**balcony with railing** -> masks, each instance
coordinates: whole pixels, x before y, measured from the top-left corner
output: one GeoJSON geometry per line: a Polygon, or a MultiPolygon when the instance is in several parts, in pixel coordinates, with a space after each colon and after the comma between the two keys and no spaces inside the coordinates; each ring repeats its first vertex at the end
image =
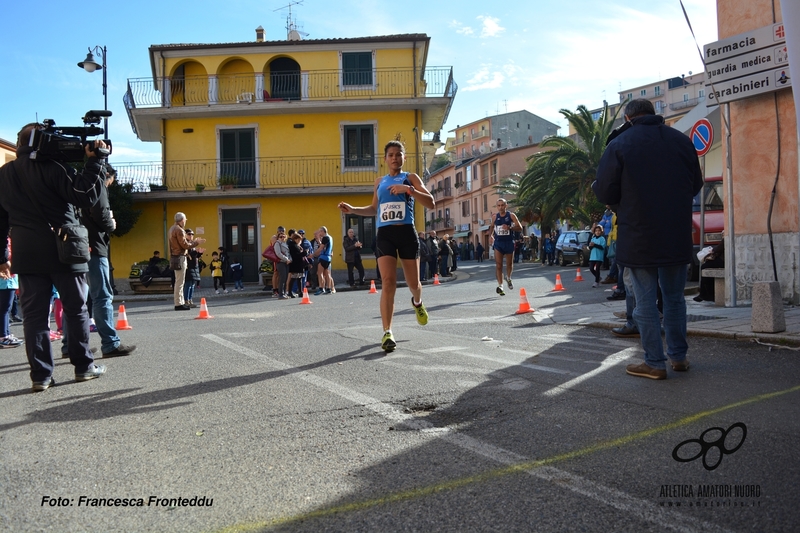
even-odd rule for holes
{"type": "Polygon", "coordinates": [[[444,219],[438,218],[436,219],[428,219],[426,222],[426,229],[429,230],[441,231],[455,228],[454,221],[452,218],[444,219]]]}
{"type": "Polygon", "coordinates": [[[489,137],[489,132],[485,130],[484,130],[473,133],[471,136],[472,140],[489,137]]]}
{"type": "Polygon", "coordinates": [[[363,73],[369,76],[351,76],[355,73],[338,70],[317,70],[287,73],[236,75],[135,78],[128,80],[128,91],[130,95],[129,108],[201,106],[224,104],[281,102],[297,100],[339,100],[373,98],[409,98],[454,97],[457,89],[452,76],[452,67],[428,67],[422,80],[418,79],[419,71],[412,69],[373,69],[363,73]]]}
{"type": "Polygon", "coordinates": [[[705,101],[705,97],[699,97],[681,101],[680,101],[669,104],[669,108],[674,111],[696,106],[700,103],[705,101]]]}
{"type": "MultiPolygon", "coordinates": [[[[118,182],[133,185],[134,192],[153,192],[160,191],[183,192],[193,190],[206,195],[225,189],[232,188],[244,193],[258,194],[257,190],[332,188],[330,187],[372,187],[375,177],[387,173],[383,159],[377,160],[377,166],[365,167],[349,167],[342,156],[308,156],[303,158],[277,157],[264,157],[249,161],[222,161],[218,159],[160,162],[122,163],[115,165],[118,182]]],[[[415,154],[408,154],[407,158],[414,158],[415,154]]]]}
{"type": "Polygon", "coordinates": [[[130,78],[123,100],[135,133],[143,140],[160,141],[161,118],[185,118],[203,116],[243,116],[261,113],[334,112],[346,106],[370,109],[382,106],[380,100],[391,99],[395,109],[422,109],[423,115],[422,128],[427,131],[437,131],[446,120],[457,90],[451,67],[428,67],[421,79],[419,69],[379,68],[366,71],[322,70],[224,75],[130,78]]]}

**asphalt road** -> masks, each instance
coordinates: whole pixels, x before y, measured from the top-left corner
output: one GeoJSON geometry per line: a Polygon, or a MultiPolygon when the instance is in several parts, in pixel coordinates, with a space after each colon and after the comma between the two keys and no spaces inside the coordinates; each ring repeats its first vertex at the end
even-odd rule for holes
{"type": "Polygon", "coordinates": [[[388,356],[378,348],[381,332],[377,297],[362,290],[312,298],[313,305],[255,297],[209,299],[210,320],[195,320],[196,312],[174,312],[170,301],[125,305],[133,330],[122,332],[123,341],[140,346],[133,356],[108,360],[108,375],[92,382],[74,383],[70,363],[59,359],[55,376],[60,385],[40,394],[30,394],[23,350],[0,350],[0,531],[112,532],[151,531],[590,531],[797,531],[800,464],[794,448],[800,440],[800,362],[794,353],[720,339],[690,338],[691,370],[658,382],[625,375],[624,365],[642,358],[637,340],[615,339],[606,330],[539,323],[529,314],[516,315],[522,287],[535,309],[602,301],[608,293],[587,283],[572,285],[567,293],[551,293],[555,273],[574,278],[574,268],[523,266],[517,269],[514,294],[497,297],[491,265],[460,265],[463,279],[423,290],[431,321],[425,328],[416,324],[406,288],[399,288],[394,329],[399,349],[388,356]]]}

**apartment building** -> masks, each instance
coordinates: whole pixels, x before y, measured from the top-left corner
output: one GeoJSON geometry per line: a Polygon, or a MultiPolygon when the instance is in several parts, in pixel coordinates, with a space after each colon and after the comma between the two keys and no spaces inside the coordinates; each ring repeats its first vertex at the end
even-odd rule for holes
{"type": "MultiPolygon", "coordinates": [[[[382,147],[393,138],[405,143],[407,154],[406,170],[424,175],[424,155],[438,148],[438,134],[446,119],[456,93],[452,68],[427,65],[431,37],[421,34],[306,40],[297,32],[290,32],[286,40],[266,41],[260,27],[253,42],[154,45],[149,48],[152,75],[129,80],[124,100],[133,130],[141,140],[162,143],[163,160],[147,164],[118,165],[120,181],[135,184],[135,207],[144,211],[133,231],[114,242],[115,263],[121,265],[148,258],[153,249],[166,249],[166,233],[176,211],[185,212],[196,235],[207,239],[210,250],[222,246],[244,265],[245,280],[256,280],[262,252],[278,225],[305,230],[309,234],[324,224],[336,241],[334,268],[344,268],[338,243],[351,227],[366,245],[362,252],[368,267],[375,228],[374,217],[343,216],[336,206],[341,200],[359,206],[371,203],[374,179],[386,173],[382,147]]],[[[417,223],[422,230],[424,209],[418,205],[417,223]]]]}

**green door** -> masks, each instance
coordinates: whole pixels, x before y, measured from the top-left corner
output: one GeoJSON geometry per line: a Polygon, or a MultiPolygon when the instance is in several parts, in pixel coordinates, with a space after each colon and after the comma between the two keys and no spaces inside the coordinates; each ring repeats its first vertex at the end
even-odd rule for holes
{"type": "Polygon", "coordinates": [[[243,266],[243,282],[257,282],[260,261],[256,231],[257,226],[256,209],[227,209],[222,212],[223,232],[223,246],[228,253],[231,262],[241,262],[243,266]]]}

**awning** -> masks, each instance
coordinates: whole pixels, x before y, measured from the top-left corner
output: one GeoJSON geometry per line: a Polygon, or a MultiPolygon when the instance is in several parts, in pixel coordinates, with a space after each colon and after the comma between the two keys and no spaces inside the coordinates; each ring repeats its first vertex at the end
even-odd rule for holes
{"type": "Polygon", "coordinates": [[[453,238],[466,237],[468,236],[470,232],[457,232],[459,233],[454,233],[451,237],[453,238]]]}
{"type": "Polygon", "coordinates": [[[492,226],[488,225],[483,225],[485,226],[480,226],[478,230],[481,231],[485,231],[487,230],[492,226]]]}

